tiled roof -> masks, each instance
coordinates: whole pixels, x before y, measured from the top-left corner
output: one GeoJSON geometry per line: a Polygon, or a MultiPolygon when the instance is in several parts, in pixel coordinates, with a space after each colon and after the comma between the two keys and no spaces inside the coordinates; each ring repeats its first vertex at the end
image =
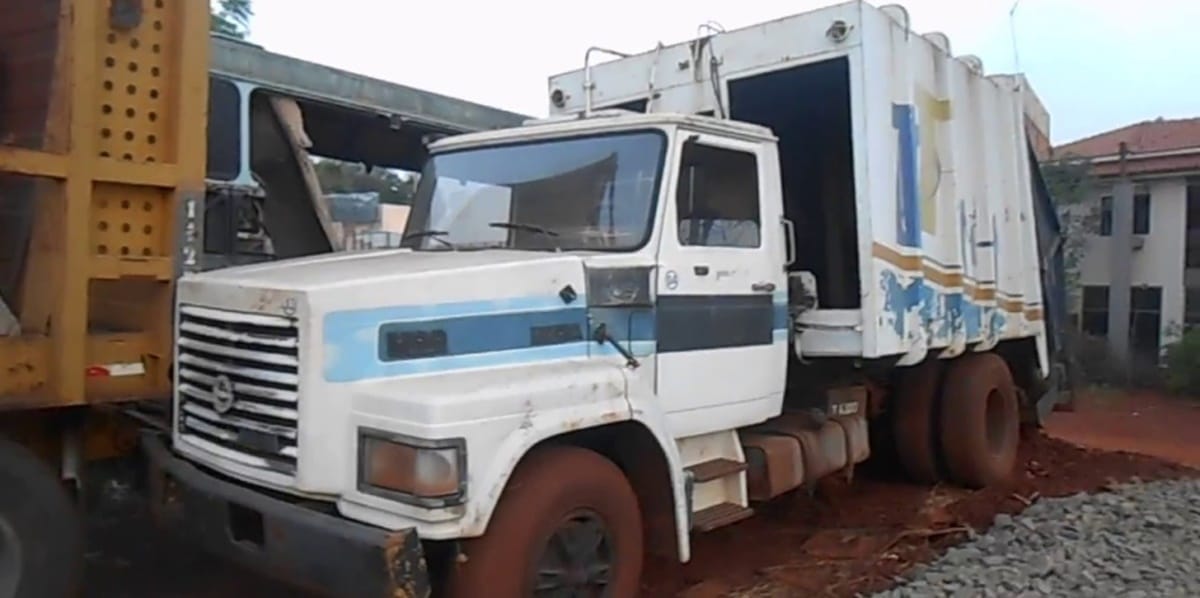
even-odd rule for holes
{"type": "Polygon", "coordinates": [[[1160,119],[1145,121],[1092,136],[1056,147],[1053,152],[1055,158],[1066,158],[1070,156],[1093,157],[1114,155],[1119,152],[1119,143],[1125,142],[1131,154],[1158,152],[1195,148],[1200,149],[1200,118],[1180,119],[1160,119]]]}

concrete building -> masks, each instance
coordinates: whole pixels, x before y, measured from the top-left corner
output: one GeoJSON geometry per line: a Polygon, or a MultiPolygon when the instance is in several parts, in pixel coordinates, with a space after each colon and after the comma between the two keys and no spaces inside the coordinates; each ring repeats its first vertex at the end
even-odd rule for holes
{"type": "Polygon", "coordinates": [[[1166,120],[1159,118],[1110,131],[1054,148],[1052,159],[1090,158],[1093,175],[1098,176],[1091,201],[1082,207],[1099,213],[1086,239],[1079,269],[1081,290],[1074,309],[1077,325],[1086,333],[1106,337],[1111,323],[1110,306],[1128,312],[1130,356],[1156,360],[1161,349],[1188,327],[1200,325],[1200,119],[1166,120]],[[1120,180],[1122,145],[1125,149],[1124,169],[1133,184],[1132,209],[1132,236],[1129,240],[1128,259],[1113,254],[1120,244],[1114,242],[1113,209],[1114,186],[1120,180]],[[1114,276],[1114,264],[1128,263],[1128,301],[1110,301],[1110,286],[1123,287],[1123,276],[1114,276]]]}

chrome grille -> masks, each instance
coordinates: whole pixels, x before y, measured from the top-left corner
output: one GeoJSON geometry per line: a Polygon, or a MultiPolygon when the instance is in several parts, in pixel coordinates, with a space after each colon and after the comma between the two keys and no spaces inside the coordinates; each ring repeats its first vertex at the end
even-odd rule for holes
{"type": "Polygon", "coordinates": [[[179,411],[176,415],[181,435],[187,440],[221,456],[249,465],[289,473],[295,473],[298,445],[299,396],[298,392],[299,336],[295,320],[279,316],[246,313],[187,305],[180,306],[177,387],[179,411]]]}

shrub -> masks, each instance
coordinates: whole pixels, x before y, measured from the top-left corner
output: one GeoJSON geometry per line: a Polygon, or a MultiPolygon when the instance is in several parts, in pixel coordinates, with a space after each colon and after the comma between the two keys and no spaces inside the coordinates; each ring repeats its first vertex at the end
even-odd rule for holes
{"type": "Polygon", "coordinates": [[[1164,372],[1156,360],[1131,355],[1129,362],[1123,363],[1112,354],[1107,338],[1071,331],[1067,333],[1066,346],[1076,381],[1078,385],[1118,388],[1162,389],[1165,385],[1164,372]]]}
{"type": "Polygon", "coordinates": [[[1175,393],[1200,396],[1200,327],[1187,332],[1176,342],[1167,347],[1167,383],[1168,389],[1175,393]]]}
{"type": "Polygon", "coordinates": [[[1085,386],[1122,386],[1127,382],[1110,351],[1106,340],[1102,337],[1092,336],[1072,331],[1067,336],[1067,350],[1077,382],[1085,386]]]}

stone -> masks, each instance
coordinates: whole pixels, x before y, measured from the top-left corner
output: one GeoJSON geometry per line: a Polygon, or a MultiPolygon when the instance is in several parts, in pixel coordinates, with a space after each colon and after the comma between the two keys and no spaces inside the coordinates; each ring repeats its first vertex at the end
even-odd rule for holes
{"type": "Polygon", "coordinates": [[[1010,596],[1081,595],[1128,596],[1144,598],[1200,596],[1200,577],[1193,574],[1200,564],[1200,480],[1176,480],[1120,485],[1105,493],[1042,499],[1019,515],[997,514],[991,528],[947,552],[942,558],[914,574],[893,593],[879,595],[948,596],[1010,596]]]}

